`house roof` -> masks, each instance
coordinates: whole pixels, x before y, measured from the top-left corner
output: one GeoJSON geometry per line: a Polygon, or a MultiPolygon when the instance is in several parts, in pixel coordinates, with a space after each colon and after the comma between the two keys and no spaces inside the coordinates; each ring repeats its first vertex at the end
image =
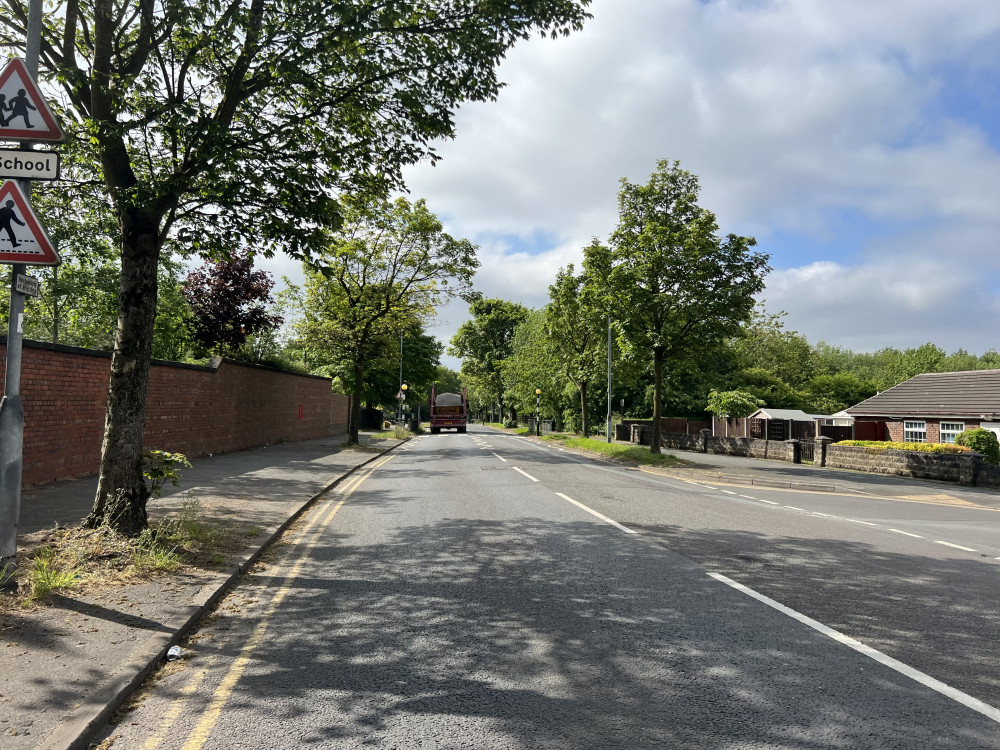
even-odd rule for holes
{"type": "Polygon", "coordinates": [[[790,409],[783,409],[761,408],[756,411],[750,418],[761,419],[785,420],[798,421],[814,421],[815,417],[800,410],[790,409]]]}
{"type": "Polygon", "coordinates": [[[852,416],[917,417],[942,417],[959,416],[991,419],[1000,414],[1000,369],[956,372],[920,374],[845,410],[852,416]]]}

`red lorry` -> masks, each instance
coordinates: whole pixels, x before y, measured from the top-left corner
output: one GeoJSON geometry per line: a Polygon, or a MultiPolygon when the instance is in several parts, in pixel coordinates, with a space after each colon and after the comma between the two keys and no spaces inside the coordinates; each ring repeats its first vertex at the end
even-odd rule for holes
{"type": "Polygon", "coordinates": [[[443,429],[455,429],[460,433],[465,433],[468,419],[468,401],[464,387],[460,394],[447,392],[436,394],[436,386],[432,386],[430,405],[430,430],[432,434],[437,434],[443,429]]]}

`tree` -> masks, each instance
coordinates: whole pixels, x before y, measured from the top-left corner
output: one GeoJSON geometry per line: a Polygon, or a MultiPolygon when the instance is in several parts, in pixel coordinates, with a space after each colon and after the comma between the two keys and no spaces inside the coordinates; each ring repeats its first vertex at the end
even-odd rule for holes
{"type": "Polygon", "coordinates": [[[662,160],[646,185],[636,185],[622,179],[619,195],[619,221],[607,247],[595,242],[585,250],[585,269],[598,286],[605,305],[612,310],[622,348],[652,360],[654,387],[652,452],[660,453],[663,369],[665,363],[680,362],[735,335],[753,311],[754,295],[763,290],[763,278],[769,270],[767,255],[751,252],[756,240],[731,234],[720,239],[715,215],[697,205],[699,186],[695,176],[679,168],[679,164],[662,160]]]}
{"type": "Polygon", "coordinates": [[[545,310],[529,310],[524,320],[514,329],[509,356],[503,359],[500,365],[504,396],[514,415],[519,411],[534,414],[538,404],[544,406],[545,413],[558,413],[566,381],[555,367],[550,340],[545,329],[546,315],[545,310]],[[536,390],[541,390],[542,394],[536,394],[536,390]]]}
{"type": "Polygon", "coordinates": [[[554,361],[578,391],[581,411],[581,431],[585,437],[590,435],[590,422],[588,404],[588,389],[592,382],[606,377],[607,353],[607,330],[606,311],[598,306],[593,284],[588,282],[586,274],[574,275],[574,266],[559,270],[554,284],[549,287],[550,302],[547,307],[544,326],[554,361]]]}
{"type": "MultiPolygon", "coordinates": [[[[172,238],[204,255],[217,256],[240,246],[305,257],[320,248],[340,219],[336,194],[382,194],[402,185],[401,168],[433,154],[432,141],[454,135],[454,111],[461,102],[494,100],[500,88],[495,69],[512,44],[535,33],[567,34],[583,25],[589,0],[537,0],[529,4],[447,0],[371,3],[300,0],[291,8],[264,0],[161,3],[145,0],[125,5],[109,0],[68,0],[50,5],[43,23],[40,66],[43,75],[64,94],[63,122],[72,137],[89,149],[88,159],[117,219],[122,274],[98,489],[88,525],[106,524],[133,536],[145,528],[148,491],[142,476],[143,425],[157,295],[157,270],[164,244],[172,238]]],[[[0,42],[7,49],[23,48],[28,15],[23,0],[5,0],[0,42]]]]}
{"type": "Polygon", "coordinates": [[[720,392],[712,389],[708,396],[706,409],[715,416],[725,418],[726,424],[726,437],[728,437],[728,423],[730,419],[738,419],[748,417],[763,405],[763,401],[752,394],[744,391],[734,390],[720,392]]]}
{"type": "MultiPolygon", "coordinates": [[[[471,320],[463,322],[452,338],[448,353],[463,360],[461,370],[463,380],[477,392],[477,396],[485,403],[498,402],[503,413],[505,404],[505,393],[502,375],[502,362],[512,354],[515,330],[528,317],[528,310],[520,304],[496,298],[472,300],[470,307],[471,320]]],[[[516,409],[512,409],[509,417],[510,421],[516,421],[516,409]]]]}
{"type": "Polygon", "coordinates": [[[269,272],[254,269],[251,254],[238,251],[223,259],[206,261],[203,267],[190,272],[183,285],[183,293],[192,312],[190,324],[194,340],[202,349],[226,356],[236,356],[250,336],[274,329],[283,323],[283,319],[269,310],[274,301],[271,295],[274,282],[269,272]]]}
{"type": "Polygon", "coordinates": [[[312,264],[307,264],[303,318],[296,326],[314,361],[326,361],[334,372],[339,372],[353,395],[348,444],[357,445],[361,402],[369,385],[373,364],[397,354],[400,334],[431,318],[435,306],[446,299],[471,293],[471,280],[479,264],[475,244],[450,237],[422,200],[412,204],[401,197],[393,202],[381,201],[373,205],[346,205],[344,225],[312,264]]]}

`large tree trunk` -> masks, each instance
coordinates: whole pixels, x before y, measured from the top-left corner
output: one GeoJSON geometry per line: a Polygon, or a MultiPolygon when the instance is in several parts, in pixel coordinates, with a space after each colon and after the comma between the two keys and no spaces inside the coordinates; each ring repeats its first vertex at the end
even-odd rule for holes
{"type": "Polygon", "coordinates": [[[364,373],[361,367],[355,365],[354,370],[354,374],[353,393],[351,399],[351,408],[347,441],[347,446],[355,446],[359,445],[359,429],[360,423],[361,401],[360,395],[363,388],[363,383],[364,373]]]}
{"type": "Polygon", "coordinates": [[[587,402],[587,381],[581,381],[578,386],[581,400],[581,426],[583,438],[589,437],[590,433],[590,427],[589,412],[587,402]]]}
{"type": "Polygon", "coordinates": [[[665,353],[664,349],[658,347],[654,349],[654,375],[653,420],[650,452],[656,454],[661,453],[662,383],[662,373],[663,361],[665,353]]]}
{"type": "Polygon", "coordinates": [[[135,537],[147,527],[146,504],[150,494],[144,480],[142,463],[146,397],[157,300],[157,272],[162,243],[159,234],[157,217],[133,210],[122,217],[122,260],[118,323],[112,362],[98,487],[93,510],[84,523],[91,528],[106,524],[119,533],[135,537]]]}

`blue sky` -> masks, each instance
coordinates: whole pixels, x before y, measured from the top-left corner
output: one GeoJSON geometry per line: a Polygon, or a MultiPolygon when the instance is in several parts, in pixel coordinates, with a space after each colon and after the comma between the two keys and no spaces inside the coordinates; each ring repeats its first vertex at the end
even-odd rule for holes
{"type": "MultiPolygon", "coordinates": [[[[770,311],[787,311],[786,325],[810,338],[863,351],[933,342],[951,351],[960,347],[978,353],[1000,345],[1000,3],[990,0],[872,2],[868,0],[595,0],[587,28],[564,40],[535,39],[514,48],[499,72],[508,85],[497,102],[465,106],[457,116],[457,137],[439,146],[443,159],[435,168],[423,163],[405,172],[412,198],[424,198],[452,234],[478,242],[483,266],[476,285],[484,293],[540,307],[558,268],[579,261],[592,236],[605,239],[615,226],[618,179],[645,181],[659,158],[675,159],[701,179],[701,204],[716,213],[722,232],[754,235],[774,267],[763,296],[770,311]]],[[[443,309],[435,333],[446,342],[468,313],[461,304],[443,309]]]]}

